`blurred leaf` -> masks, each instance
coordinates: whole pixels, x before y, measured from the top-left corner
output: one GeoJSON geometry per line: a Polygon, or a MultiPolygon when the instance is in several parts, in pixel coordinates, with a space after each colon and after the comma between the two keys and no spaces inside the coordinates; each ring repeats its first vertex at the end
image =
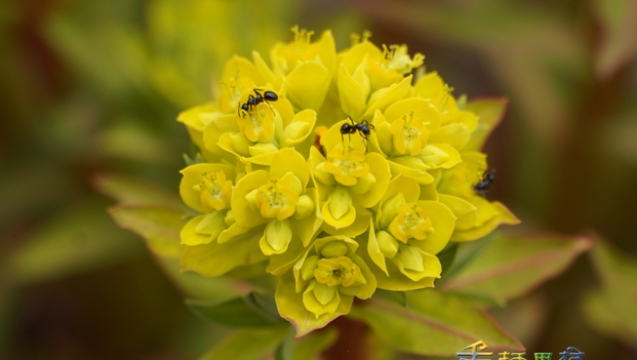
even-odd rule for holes
{"type": "Polygon", "coordinates": [[[280,344],[275,353],[275,360],[293,360],[293,351],[295,347],[295,331],[293,327],[289,325],[287,334],[283,342],[280,344]]]}
{"type": "Polygon", "coordinates": [[[169,148],[152,132],[138,123],[128,119],[122,119],[109,126],[101,132],[98,141],[98,147],[103,153],[103,157],[114,157],[120,159],[137,161],[147,163],[164,164],[170,160],[170,155],[169,148]]]}
{"type": "Polygon", "coordinates": [[[177,208],[183,207],[183,203],[179,197],[163,188],[144,180],[126,175],[110,173],[102,173],[94,177],[94,184],[97,190],[102,193],[113,198],[121,203],[129,205],[160,205],[171,206],[177,208]]]}
{"type": "Polygon", "coordinates": [[[459,294],[492,299],[502,305],[511,299],[521,296],[540,284],[564,271],[573,260],[583,252],[589,249],[591,244],[590,240],[582,237],[567,237],[547,233],[529,235],[505,234],[495,239],[491,245],[472,259],[470,263],[451,279],[438,287],[444,291],[451,291],[459,294]]]}
{"type": "Polygon", "coordinates": [[[466,110],[470,111],[478,115],[479,119],[478,128],[472,133],[469,143],[464,149],[468,151],[473,150],[481,150],[489,136],[502,120],[504,116],[508,102],[508,99],[504,98],[495,98],[491,99],[482,99],[474,100],[467,104],[466,110]]]}
{"type": "Polygon", "coordinates": [[[490,309],[489,314],[509,333],[519,339],[522,344],[537,344],[544,334],[542,330],[547,324],[548,317],[551,313],[548,309],[549,303],[543,293],[526,296],[511,302],[506,307],[490,309]]]}
{"type": "Polygon", "coordinates": [[[637,313],[636,298],[617,297],[616,289],[604,289],[591,292],[583,298],[583,312],[588,323],[595,329],[605,335],[621,341],[628,346],[637,349],[637,313]]]}
{"type": "Polygon", "coordinates": [[[261,360],[272,356],[277,346],[285,337],[288,331],[289,325],[274,326],[276,327],[243,329],[234,333],[213,348],[198,360],[217,360],[221,359],[244,360],[261,360]]]}
{"type": "Polygon", "coordinates": [[[125,232],[118,229],[106,215],[100,202],[84,204],[73,210],[63,213],[42,226],[19,247],[2,266],[7,274],[11,274],[9,280],[18,285],[55,278],[99,267],[110,262],[124,259],[140,254],[125,232]]]}
{"type": "Polygon", "coordinates": [[[456,252],[451,266],[447,269],[443,267],[443,271],[446,275],[437,281],[436,284],[438,285],[451,279],[473,259],[480,253],[490,246],[496,238],[500,236],[500,231],[495,231],[488,235],[478,241],[467,242],[458,244],[456,246],[456,252]]]}
{"type": "Polygon", "coordinates": [[[261,315],[273,322],[278,322],[282,320],[278,312],[275,300],[273,294],[263,294],[257,291],[253,291],[245,296],[244,299],[245,303],[261,315]]]}
{"type": "Polygon", "coordinates": [[[524,348],[518,341],[507,334],[484,313],[472,307],[467,303],[452,295],[441,293],[434,289],[410,291],[408,307],[404,308],[391,302],[374,298],[363,305],[353,307],[350,315],[359,320],[367,323],[381,340],[387,343],[396,350],[414,353],[421,355],[433,355],[442,356],[453,355],[459,350],[477,341],[482,340],[494,349],[514,351],[520,351],[524,348]]]}
{"type": "Polygon", "coordinates": [[[612,248],[603,241],[599,241],[591,253],[594,265],[602,281],[602,288],[591,293],[584,299],[583,308],[587,320],[594,328],[608,336],[618,339],[630,346],[637,349],[637,259],[625,255],[612,248]]]}
{"type": "Polygon", "coordinates": [[[377,289],[374,294],[374,296],[377,296],[386,300],[391,301],[401,306],[406,307],[407,305],[407,293],[403,291],[392,291],[380,289],[377,289]]]}
{"type": "Polygon", "coordinates": [[[235,327],[257,327],[270,326],[283,321],[279,316],[278,321],[265,316],[248,303],[245,298],[240,297],[214,304],[193,300],[187,300],[186,304],[198,314],[209,321],[235,327]]]}
{"type": "Polygon", "coordinates": [[[605,79],[613,75],[616,70],[629,62],[637,56],[637,40],[634,38],[637,33],[637,23],[636,19],[637,9],[637,0],[596,0],[592,3],[601,28],[601,42],[596,50],[596,59],[595,67],[598,77],[605,79]]]}
{"type": "Polygon", "coordinates": [[[109,209],[109,212],[117,224],[121,227],[132,231],[144,238],[149,249],[159,256],[171,258],[177,258],[181,255],[180,234],[183,225],[183,219],[187,214],[182,210],[170,207],[166,207],[151,205],[140,206],[132,205],[118,205],[109,209]]]}
{"type": "Polygon", "coordinates": [[[329,348],[338,338],[338,331],[333,327],[328,327],[328,328],[313,332],[296,340],[292,358],[294,360],[313,360],[317,359],[321,352],[329,348]]]}

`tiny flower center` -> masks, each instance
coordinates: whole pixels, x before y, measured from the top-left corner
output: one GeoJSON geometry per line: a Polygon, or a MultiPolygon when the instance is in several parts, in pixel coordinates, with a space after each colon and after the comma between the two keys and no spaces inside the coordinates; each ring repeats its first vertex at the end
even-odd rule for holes
{"type": "Polygon", "coordinates": [[[412,111],[408,114],[405,114],[399,119],[393,121],[391,126],[390,131],[394,137],[394,144],[397,151],[402,154],[408,153],[413,156],[419,153],[424,147],[429,134],[429,132],[425,127],[426,123],[419,117],[414,115],[414,111],[412,111]]]}
{"type": "Polygon", "coordinates": [[[409,239],[424,240],[426,239],[429,233],[433,232],[433,228],[431,220],[420,206],[414,203],[408,203],[399,206],[399,212],[397,217],[391,222],[389,230],[395,238],[406,243],[409,239]]]}
{"type": "Polygon", "coordinates": [[[385,70],[398,72],[404,74],[410,73],[415,68],[421,66],[424,60],[424,56],[422,54],[418,53],[414,55],[413,60],[408,54],[407,45],[399,45],[393,44],[388,47],[383,44],[383,60],[380,64],[385,70]]]}
{"type": "Polygon", "coordinates": [[[358,179],[366,176],[369,174],[370,170],[369,164],[365,161],[365,155],[361,152],[354,149],[348,150],[344,152],[342,149],[336,148],[331,151],[328,155],[329,160],[325,163],[325,169],[330,173],[334,175],[336,180],[340,183],[347,186],[351,186],[356,184],[358,179]]]}
{"type": "Polygon", "coordinates": [[[335,258],[326,258],[318,260],[317,267],[314,272],[315,278],[319,283],[331,286],[335,286],[342,285],[346,287],[352,285],[360,278],[361,274],[360,268],[349,258],[345,256],[340,256],[335,258]]]}
{"type": "Polygon", "coordinates": [[[273,218],[275,217],[280,220],[290,217],[294,213],[299,197],[298,193],[282,181],[275,179],[271,179],[268,183],[259,187],[256,194],[256,204],[258,208],[260,208],[262,216],[269,218],[273,218]]]}
{"type": "Polygon", "coordinates": [[[238,124],[242,133],[246,136],[247,139],[253,142],[261,142],[270,140],[270,139],[274,132],[274,111],[269,104],[262,102],[261,103],[250,108],[248,112],[237,118],[238,124]]]}
{"type": "Polygon", "coordinates": [[[196,190],[200,191],[200,197],[202,205],[207,212],[210,212],[214,210],[222,210],[227,207],[229,207],[232,188],[232,181],[226,179],[225,173],[220,170],[213,174],[203,173],[200,184],[195,186],[196,190]]]}

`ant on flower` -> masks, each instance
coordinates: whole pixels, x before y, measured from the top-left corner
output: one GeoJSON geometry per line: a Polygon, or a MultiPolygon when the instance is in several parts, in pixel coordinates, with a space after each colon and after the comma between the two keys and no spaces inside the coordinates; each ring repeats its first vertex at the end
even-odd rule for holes
{"type": "Polygon", "coordinates": [[[351,134],[358,132],[365,140],[366,151],[367,149],[367,141],[371,133],[371,130],[375,129],[374,125],[370,124],[367,120],[364,120],[360,123],[355,123],[353,119],[348,116],[348,118],[353,124],[345,123],[341,126],[340,131],[342,140],[344,143],[344,135],[348,133],[351,143],[351,134]]]}
{"type": "Polygon", "coordinates": [[[272,108],[269,102],[277,101],[278,97],[275,93],[271,91],[267,91],[263,92],[263,90],[254,88],[253,91],[255,95],[253,96],[252,94],[248,95],[248,98],[247,102],[238,107],[238,116],[241,116],[245,118],[245,114],[250,111],[264,101],[272,110],[272,108]],[[241,110],[244,111],[242,116],[241,110]]]}
{"type": "Polygon", "coordinates": [[[495,170],[493,169],[490,169],[486,170],[482,177],[482,178],[479,182],[474,185],[474,190],[478,193],[483,197],[484,197],[485,193],[488,189],[488,188],[495,180],[495,170]]]}

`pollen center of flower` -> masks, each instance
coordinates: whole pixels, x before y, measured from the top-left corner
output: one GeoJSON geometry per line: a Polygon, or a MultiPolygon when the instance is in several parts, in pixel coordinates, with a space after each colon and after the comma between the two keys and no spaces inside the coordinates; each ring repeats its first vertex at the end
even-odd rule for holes
{"type": "Polygon", "coordinates": [[[248,112],[237,118],[240,129],[247,139],[253,142],[264,141],[269,141],[274,132],[274,111],[269,104],[262,102],[259,104],[252,107],[248,112]]]}
{"type": "Polygon", "coordinates": [[[421,66],[424,60],[424,56],[422,54],[418,53],[414,55],[413,60],[408,54],[408,50],[406,45],[399,45],[393,44],[388,47],[383,44],[383,62],[381,62],[381,66],[386,70],[395,71],[404,74],[411,72],[415,68],[421,66]]]}
{"type": "Polygon", "coordinates": [[[429,233],[433,232],[432,222],[421,207],[414,203],[408,203],[399,206],[399,212],[390,225],[390,231],[395,238],[406,243],[409,239],[424,240],[426,239],[429,233]]]}
{"type": "Polygon", "coordinates": [[[348,150],[344,152],[338,148],[331,151],[328,155],[329,160],[325,164],[326,171],[334,175],[335,179],[340,183],[347,186],[354,186],[358,181],[358,179],[368,175],[370,171],[369,164],[365,161],[365,157],[363,153],[357,150],[348,150]]]}
{"type": "Polygon", "coordinates": [[[299,198],[299,194],[284,182],[277,179],[271,179],[268,183],[259,187],[256,194],[256,206],[260,209],[262,217],[269,218],[276,218],[280,220],[286,219],[294,214],[295,208],[299,198]]]}
{"type": "Polygon", "coordinates": [[[317,267],[314,272],[315,278],[319,283],[331,286],[335,286],[342,285],[346,287],[352,285],[360,278],[361,274],[360,268],[349,258],[344,256],[340,256],[335,258],[326,258],[318,260],[317,267]]]}
{"type": "Polygon", "coordinates": [[[412,110],[410,113],[402,116],[402,118],[394,120],[390,128],[390,132],[392,133],[396,150],[402,154],[408,153],[414,156],[418,154],[425,145],[429,132],[424,126],[425,124],[418,116],[414,116],[414,112],[412,110]]]}
{"type": "Polygon", "coordinates": [[[220,170],[213,174],[203,173],[200,184],[195,186],[200,192],[200,197],[202,205],[207,212],[210,212],[214,210],[222,210],[227,207],[229,207],[232,188],[232,181],[226,179],[225,173],[220,170]]]}

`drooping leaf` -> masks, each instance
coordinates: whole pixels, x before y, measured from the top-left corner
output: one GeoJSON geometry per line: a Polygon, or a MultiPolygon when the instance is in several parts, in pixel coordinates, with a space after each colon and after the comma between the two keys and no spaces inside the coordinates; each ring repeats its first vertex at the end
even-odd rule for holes
{"type": "Polygon", "coordinates": [[[103,204],[85,204],[76,209],[62,214],[52,219],[35,232],[24,244],[13,252],[7,263],[7,273],[11,274],[10,280],[16,285],[39,281],[46,280],[101,266],[110,262],[127,258],[136,254],[141,254],[124,232],[117,228],[103,211],[103,204]]]}
{"type": "Polygon", "coordinates": [[[470,263],[461,270],[451,279],[445,282],[440,286],[440,290],[481,298],[491,299],[500,304],[524,294],[533,288],[564,271],[575,258],[590,248],[591,242],[587,238],[562,236],[538,233],[531,235],[525,235],[503,234],[495,239],[492,244],[472,259],[470,263]]]}
{"type": "Polygon", "coordinates": [[[201,360],[216,360],[221,359],[244,360],[258,360],[271,357],[274,353],[278,345],[286,336],[289,326],[287,325],[280,325],[263,328],[257,328],[243,329],[236,332],[231,335],[198,359],[201,360]]]}
{"type": "Polygon", "coordinates": [[[120,203],[131,205],[158,205],[171,206],[177,208],[183,208],[183,203],[180,198],[176,195],[176,190],[174,194],[152,183],[133,177],[126,175],[110,173],[104,173],[94,176],[94,184],[97,190],[102,193],[115,199],[120,203]]]}
{"type": "Polygon", "coordinates": [[[385,300],[375,298],[353,308],[350,315],[359,320],[367,323],[378,337],[396,350],[431,356],[446,356],[453,355],[459,350],[477,341],[482,340],[492,349],[512,351],[523,351],[523,346],[518,341],[506,333],[487,315],[481,311],[474,308],[468,303],[450,294],[447,294],[431,289],[413,291],[409,293],[409,302],[407,308],[385,300]]]}
{"type": "Polygon", "coordinates": [[[589,323],[597,330],[609,336],[616,338],[633,347],[637,344],[637,282],[637,260],[619,252],[600,240],[591,253],[594,265],[602,281],[602,288],[594,291],[586,296],[583,305],[584,312],[589,323]]]}
{"type": "Polygon", "coordinates": [[[121,227],[132,231],[144,238],[149,249],[156,254],[163,257],[178,258],[181,251],[180,246],[180,232],[183,225],[183,218],[188,214],[183,210],[176,208],[151,205],[144,206],[128,205],[121,205],[110,208],[109,212],[117,224],[121,227]]]}
{"type": "Polygon", "coordinates": [[[480,150],[491,133],[499,124],[504,116],[508,102],[507,98],[495,98],[491,99],[480,99],[472,101],[467,104],[466,110],[473,112],[480,118],[476,129],[471,135],[470,141],[465,148],[465,150],[480,150]]]}
{"type": "Polygon", "coordinates": [[[187,300],[186,304],[199,315],[209,321],[229,326],[238,327],[257,327],[270,326],[283,321],[279,318],[278,320],[268,318],[248,304],[244,298],[240,297],[213,304],[194,300],[187,300]]]}

